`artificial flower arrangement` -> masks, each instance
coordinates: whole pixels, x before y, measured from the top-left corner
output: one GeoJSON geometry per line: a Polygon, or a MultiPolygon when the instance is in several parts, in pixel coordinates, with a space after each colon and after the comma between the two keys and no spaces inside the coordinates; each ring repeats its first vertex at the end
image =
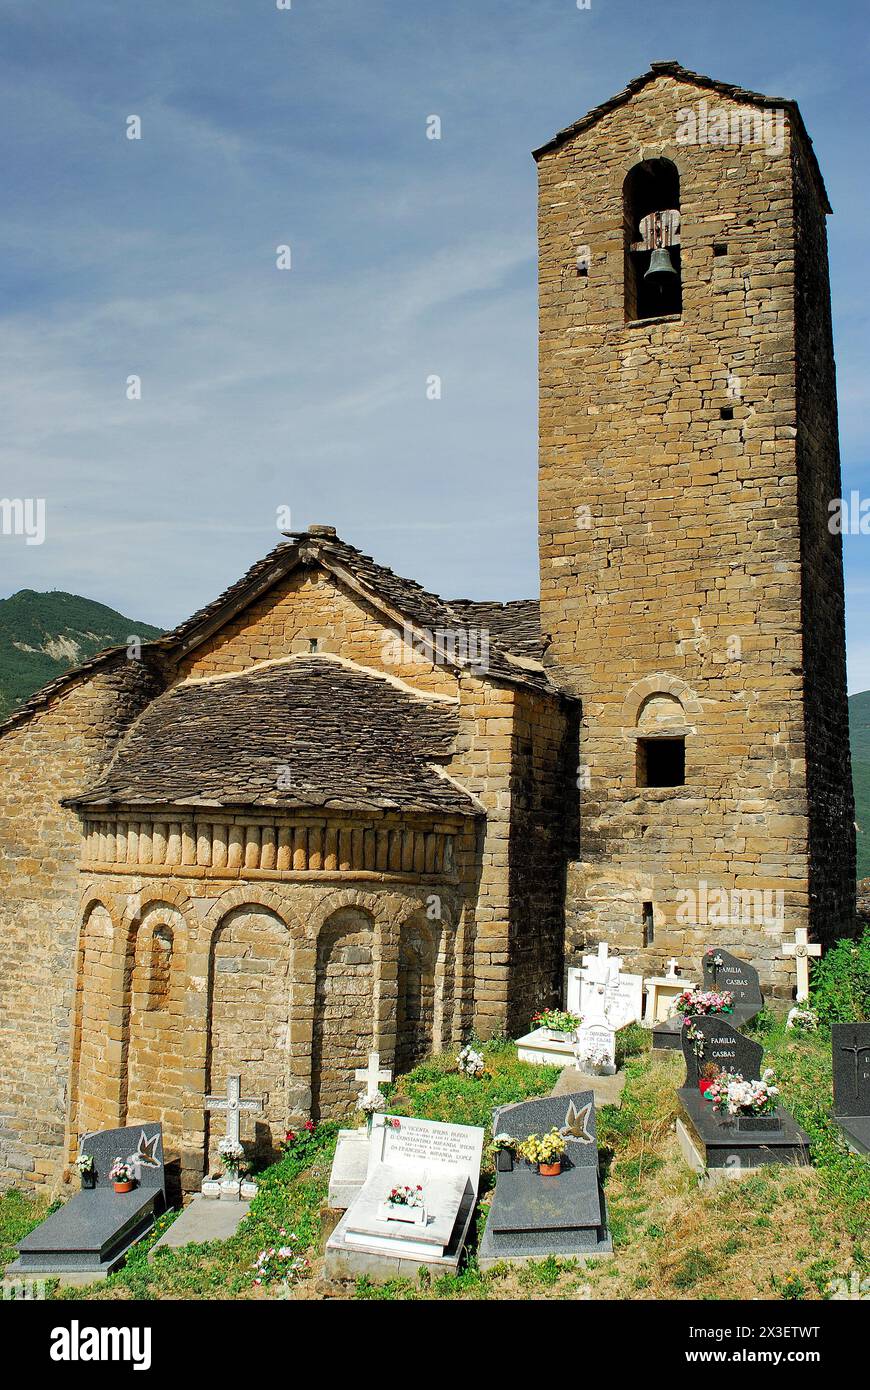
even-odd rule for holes
{"type": "Polygon", "coordinates": [[[560,1173],[562,1160],[567,1150],[567,1142],[555,1127],[550,1132],[542,1135],[535,1134],[529,1135],[518,1147],[519,1155],[532,1165],[537,1166],[541,1175],[554,1176],[560,1173]]]}
{"type": "Polygon", "coordinates": [[[234,1178],[238,1176],[244,1157],[244,1150],[242,1144],[228,1138],[224,1138],[219,1142],[218,1151],[220,1161],[228,1178],[234,1178]]]}
{"type": "Polygon", "coordinates": [[[818,1015],[812,1008],[795,1005],[790,1010],[787,1017],[786,1028],[802,1034],[806,1034],[814,1032],[818,1029],[819,1023],[818,1015]]]}
{"type": "Polygon", "coordinates": [[[613,1058],[607,1049],[593,1047],[579,1059],[583,1069],[594,1075],[604,1074],[609,1069],[614,1071],[613,1058]]]}
{"type": "Polygon", "coordinates": [[[774,1071],[768,1067],[762,1074],[761,1079],[745,1080],[740,1073],[723,1072],[710,1084],[705,1093],[705,1099],[710,1102],[718,1114],[735,1118],[769,1116],[775,1113],[779,1094],[774,1071]]]}
{"type": "Polygon", "coordinates": [[[128,1192],[133,1188],[135,1177],[135,1170],[132,1163],[120,1157],[116,1157],[108,1174],[109,1180],[113,1182],[115,1193],[122,1193],[128,1192]]]}
{"type": "Polygon", "coordinates": [[[76,1167],[80,1177],[81,1185],[82,1189],[93,1189],[96,1184],[96,1173],[93,1155],[80,1152],[77,1157],[76,1162],[76,1167]]]}
{"type": "Polygon", "coordinates": [[[485,1068],[485,1062],[483,1054],[468,1045],[462,1048],[457,1058],[457,1065],[460,1073],[471,1077],[478,1078],[484,1074],[485,1068]]]}
{"type": "Polygon", "coordinates": [[[518,1149],[520,1141],[504,1131],[495,1135],[489,1147],[494,1158],[497,1171],[512,1171],[514,1155],[518,1149]]]}
{"type": "Polygon", "coordinates": [[[387,1098],[379,1087],[372,1091],[363,1088],[358,1094],[355,1108],[365,1116],[367,1128],[371,1131],[375,1114],[383,1114],[387,1108],[387,1098]]]}
{"type": "Polygon", "coordinates": [[[675,1000],[675,1010],[688,1018],[716,1014],[727,1014],[733,1012],[733,993],[726,991],[708,991],[685,989],[675,1000]]]}
{"type": "Polygon", "coordinates": [[[400,1184],[391,1189],[385,1202],[381,1204],[379,1215],[383,1219],[425,1225],[427,1220],[423,1187],[419,1184],[414,1185],[400,1184]]]}
{"type": "Polygon", "coordinates": [[[571,1012],[558,1009],[545,1009],[534,1014],[532,1021],[535,1026],[549,1031],[556,1039],[569,1038],[574,1035],[582,1022],[581,1016],[571,1012]]]}

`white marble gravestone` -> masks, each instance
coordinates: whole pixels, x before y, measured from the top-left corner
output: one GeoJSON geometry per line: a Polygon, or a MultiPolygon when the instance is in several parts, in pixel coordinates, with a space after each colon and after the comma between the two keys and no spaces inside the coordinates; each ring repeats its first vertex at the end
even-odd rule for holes
{"type": "MultiPolygon", "coordinates": [[[[339,1129],[328,1189],[328,1203],[331,1209],[346,1210],[364,1185],[368,1169],[369,1137],[367,1126],[363,1125],[357,1129],[339,1129]]],[[[390,1083],[394,1075],[390,1068],[381,1068],[379,1052],[370,1052],[366,1068],[355,1069],[355,1081],[364,1083],[362,1089],[370,1096],[379,1090],[381,1083],[390,1083]]]]}
{"type": "Polygon", "coordinates": [[[476,1201],[484,1133],[482,1128],[447,1124],[405,1117],[377,1115],[372,1126],[366,1182],[342,1218],[326,1246],[326,1266],[328,1273],[342,1277],[366,1274],[374,1278],[415,1277],[422,1264],[440,1272],[456,1272],[476,1201]],[[384,1205],[392,1187],[421,1184],[426,1212],[425,1226],[384,1219],[384,1205]]]}
{"type": "Polygon", "coordinates": [[[616,1075],[616,1030],[607,1023],[594,1023],[587,1025],[585,1021],[578,1032],[575,1048],[576,1065],[583,1074],[616,1075]]]}
{"type": "Polygon", "coordinates": [[[697,982],[676,973],[679,962],[673,957],[667,962],[668,968],[667,974],[660,976],[648,977],[645,982],[646,1003],[643,1021],[646,1027],[650,1027],[669,1018],[673,1015],[676,1000],[684,990],[697,988],[697,982]]]}
{"type": "Polygon", "coordinates": [[[584,956],[582,968],[571,967],[567,973],[566,1009],[580,1014],[587,1025],[602,1024],[618,1030],[631,1022],[640,1021],[643,1011],[643,976],[622,971],[623,958],[609,955],[608,943],[602,942],[595,955],[584,956]]]}

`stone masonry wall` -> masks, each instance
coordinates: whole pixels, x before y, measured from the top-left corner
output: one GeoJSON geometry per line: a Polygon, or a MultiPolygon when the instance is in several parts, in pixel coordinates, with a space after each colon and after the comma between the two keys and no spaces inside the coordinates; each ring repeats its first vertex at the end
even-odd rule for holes
{"type": "Polygon", "coordinates": [[[58,1174],[66,1112],[70,1025],[79,917],[78,867],[80,836],[77,816],[58,805],[61,798],[75,792],[104,766],[121,731],[157,689],[153,678],[141,663],[122,660],[111,669],[102,668],[57,695],[49,707],[9,727],[0,738],[0,1184],[51,1182],[58,1174]]]}
{"type": "MultiPolygon", "coordinates": [[[[797,332],[791,130],[786,116],[781,150],[761,145],[678,144],[679,109],[736,102],[663,75],[540,159],[540,535],[543,629],[553,637],[548,655],[557,678],[583,699],[581,853],[568,875],[568,954],[605,937],[638,969],[657,969],[671,953],[692,965],[712,939],[755,961],[767,985],[788,992],[794,972],[778,953],[781,935],[800,925],[821,929],[810,903],[810,834],[819,870],[842,882],[847,849],[822,842],[808,816],[805,734],[819,747],[819,727],[831,710],[830,740],[839,741],[839,694],[817,691],[821,720],[808,719],[802,617],[822,661],[841,662],[841,629],[825,629],[825,608],[836,613],[836,562],[819,578],[829,597],[813,608],[800,542],[809,514],[798,493],[797,332]],[[683,314],[639,322],[625,322],[623,182],[635,163],[662,156],[676,164],[681,182],[683,314]],[[664,731],[681,726],[686,738],[686,785],[655,789],[636,786],[637,734],[664,731]],[[730,922],[715,927],[700,919],[703,886],[739,896],[730,922]],[[757,920],[758,894],[783,894],[785,920],[757,920]],[[654,940],[644,947],[643,908],[654,907],[654,940]],[[588,276],[577,275],[577,252],[585,244],[592,252],[588,276]]],[[[830,376],[817,387],[818,419],[831,423],[830,376]]],[[[815,284],[817,301],[827,291],[823,273],[815,284]]]]}

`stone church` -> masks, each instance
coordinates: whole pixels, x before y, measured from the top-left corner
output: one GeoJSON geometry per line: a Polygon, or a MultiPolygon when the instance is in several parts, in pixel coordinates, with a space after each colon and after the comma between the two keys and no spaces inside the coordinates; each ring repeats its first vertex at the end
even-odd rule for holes
{"type": "Polygon", "coordinates": [[[322,525],[288,535],[220,598],[156,641],[104,652],[42,689],[0,729],[1,1181],[56,1184],[85,1130],[159,1119],[189,1188],[197,1185],[216,1143],[203,1102],[235,1070],[265,1110],[246,1119],[243,1137],[266,1152],[301,1118],[344,1114],[358,1089],[352,1074],[373,1046],[398,1071],[470,1037],[524,1031],[535,1008],[561,999],[564,966],[602,938],[647,974],[674,953],[688,967],[716,940],[756,963],[766,987],[785,995],[792,984],[780,938],[802,924],[824,942],[850,931],[854,907],[854,826],[848,747],[841,540],[827,528],[829,502],[841,494],[825,221],[830,206],[811,143],[796,105],[727,85],[662,62],[539,148],[540,404],[540,603],[445,600],[394,574],[322,525]],[[715,888],[743,905],[718,925],[686,906],[715,888]],[[762,889],[779,894],[779,918],[743,910],[762,889]]]}

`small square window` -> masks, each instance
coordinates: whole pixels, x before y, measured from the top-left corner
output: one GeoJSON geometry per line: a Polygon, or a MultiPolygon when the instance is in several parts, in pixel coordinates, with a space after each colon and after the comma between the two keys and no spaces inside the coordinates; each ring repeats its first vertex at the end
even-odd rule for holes
{"type": "Polygon", "coordinates": [[[734,411],[733,407],[720,407],[720,418],[723,420],[733,420],[734,416],[734,411]]]}
{"type": "Polygon", "coordinates": [[[713,243],[713,255],[717,257],[725,256],[727,253],[727,244],[723,243],[713,243]]]}
{"type": "Polygon", "coordinates": [[[308,639],[310,653],[317,653],[319,650],[319,639],[315,637],[312,637],[308,639]]]}
{"type": "Polygon", "coordinates": [[[681,737],[668,738],[642,738],[637,740],[636,763],[636,785],[643,787],[669,787],[685,785],[685,739],[681,737]]]}

